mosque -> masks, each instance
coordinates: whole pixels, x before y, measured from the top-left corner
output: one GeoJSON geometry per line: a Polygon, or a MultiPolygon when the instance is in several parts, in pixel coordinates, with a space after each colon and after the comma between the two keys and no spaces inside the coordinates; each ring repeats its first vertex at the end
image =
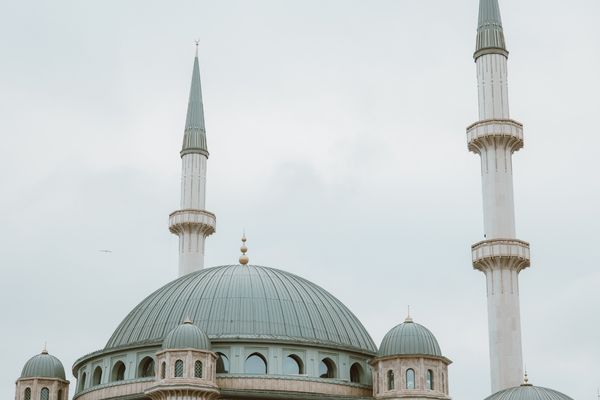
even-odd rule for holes
{"type": "MultiPolygon", "coordinates": [[[[390,330],[377,347],[365,328],[349,309],[326,290],[303,278],[281,270],[250,264],[245,236],[242,242],[239,264],[204,268],[205,239],[215,232],[216,216],[205,209],[206,177],[208,156],[198,58],[196,51],[181,155],[182,169],[180,209],[169,216],[169,230],[179,237],[179,278],[156,290],[129,313],[116,329],[103,348],[80,357],[72,367],[76,400],[140,399],[163,400],[235,399],[324,399],[349,400],[370,399],[449,400],[449,367],[452,361],[445,356],[432,332],[408,317],[390,330]]],[[[507,51],[497,0],[480,0],[475,59],[478,81],[479,121],[467,127],[468,150],[481,156],[485,240],[472,246],[473,267],[485,274],[487,286],[490,358],[491,394],[486,400],[574,400],[556,391],[531,385],[523,373],[518,280],[519,272],[530,265],[529,244],[516,238],[512,178],[512,153],[523,148],[523,125],[509,118],[507,89],[507,51]]],[[[16,400],[68,400],[70,383],[60,360],[45,350],[26,362],[21,375],[16,382],[16,400]]]]}

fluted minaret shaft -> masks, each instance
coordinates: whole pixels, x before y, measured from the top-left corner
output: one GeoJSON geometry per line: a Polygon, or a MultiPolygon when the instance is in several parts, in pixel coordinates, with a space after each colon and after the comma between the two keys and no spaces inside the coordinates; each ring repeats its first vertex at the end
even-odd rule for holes
{"type": "Polygon", "coordinates": [[[510,119],[508,96],[507,67],[508,52],[506,48],[498,0],[480,0],[479,21],[475,57],[478,86],[479,121],[467,129],[468,149],[481,156],[481,167],[485,240],[472,246],[474,268],[484,272],[487,283],[488,317],[492,393],[521,384],[523,375],[518,275],[521,270],[529,266],[529,244],[516,239],[513,188],[512,154],[523,147],[523,128],[521,124],[510,119]]]}
{"type": "Polygon", "coordinates": [[[180,276],[202,269],[204,265],[205,238],[215,231],[216,222],[214,214],[205,210],[207,160],[209,154],[207,149],[198,57],[196,52],[193,70],[183,143],[181,152],[182,164],[181,193],[181,210],[175,212],[170,215],[169,227],[170,231],[179,236],[179,272],[180,276]]]}

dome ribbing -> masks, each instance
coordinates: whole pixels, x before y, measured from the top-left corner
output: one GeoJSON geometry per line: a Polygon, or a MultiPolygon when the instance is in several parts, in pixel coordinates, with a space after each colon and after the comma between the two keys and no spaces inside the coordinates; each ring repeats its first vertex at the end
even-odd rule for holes
{"type": "Polygon", "coordinates": [[[357,318],[337,299],[319,286],[293,274],[276,269],[259,266],[230,265],[205,269],[186,275],[164,286],[149,296],[130,312],[117,328],[107,343],[106,349],[137,344],[162,342],[168,332],[177,327],[184,318],[190,317],[197,326],[209,336],[212,342],[232,340],[252,340],[286,342],[339,347],[351,350],[374,354],[377,350],[370,336],[357,318]]]}
{"type": "Polygon", "coordinates": [[[432,333],[422,325],[412,322],[412,319],[398,325],[388,332],[383,339],[378,354],[379,357],[406,355],[420,355],[442,357],[442,352],[436,339],[432,333]]]}
{"type": "Polygon", "coordinates": [[[539,387],[531,385],[523,385],[503,390],[488,397],[484,400],[573,400],[572,398],[554,390],[542,387],[539,387]]]}
{"type": "Polygon", "coordinates": [[[64,367],[63,366],[59,359],[51,355],[45,351],[29,359],[22,370],[20,378],[31,378],[35,377],[54,378],[65,380],[66,379],[64,367]]]}

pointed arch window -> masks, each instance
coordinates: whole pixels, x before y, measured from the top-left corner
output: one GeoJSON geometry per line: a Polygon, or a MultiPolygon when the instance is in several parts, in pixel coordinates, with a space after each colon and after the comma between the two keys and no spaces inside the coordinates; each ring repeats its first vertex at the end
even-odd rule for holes
{"type": "Polygon", "coordinates": [[[430,369],[427,370],[426,381],[427,389],[429,390],[433,390],[434,388],[434,382],[433,371],[430,369]]]}
{"type": "Polygon", "coordinates": [[[58,392],[57,399],[58,400],[63,400],[63,391],[61,388],[58,392]]]}
{"type": "Polygon", "coordinates": [[[123,381],[125,377],[125,372],[126,368],[124,363],[122,361],[118,361],[113,367],[112,373],[111,376],[111,381],[114,382],[119,381],[123,381]]]}
{"type": "Polygon", "coordinates": [[[246,359],[245,364],[245,373],[249,374],[262,375],[267,374],[267,364],[266,360],[262,354],[258,353],[253,353],[246,359]]]}
{"type": "Polygon", "coordinates": [[[162,362],[161,366],[160,377],[161,379],[165,379],[166,375],[166,363],[164,362],[162,362]]]}
{"type": "Polygon", "coordinates": [[[286,357],[284,361],[284,375],[299,375],[304,374],[304,368],[302,360],[299,356],[295,354],[291,354],[286,357]]]}
{"type": "Polygon", "coordinates": [[[353,363],[350,369],[350,381],[354,383],[359,383],[362,381],[362,377],[363,373],[361,365],[358,363],[353,363]]]}
{"type": "Polygon", "coordinates": [[[97,366],[94,371],[92,385],[95,386],[100,384],[102,380],[102,368],[99,366],[97,366]]]}
{"type": "Polygon", "coordinates": [[[409,389],[415,389],[415,371],[412,369],[408,369],[406,372],[406,388],[409,389]]]}
{"type": "Polygon", "coordinates": [[[49,400],[49,389],[46,387],[45,387],[41,389],[40,396],[40,400],[49,400]]]}
{"type": "Polygon", "coordinates": [[[31,400],[31,387],[30,389],[29,387],[25,389],[24,396],[24,400],[31,400]]]}
{"type": "Polygon", "coordinates": [[[229,360],[225,354],[218,352],[217,351],[217,356],[218,356],[216,368],[216,373],[229,373],[229,360]]]}
{"type": "Polygon", "coordinates": [[[177,360],[175,363],[175,377],[183,377],[183,371],[184,367],[183,362],[182,360],[177,360]]]}
{"type": "Polygon", "coordinates": [[[153,377],[155,374],[155,363],[153,358],[151,357],[145,357],[140,361],[138,369],[138,377],[142,378],[147,377],[153,377]]]}
{"type": "Polygon", "coordinates": [[[200,360],[196,360],[198,361],[195,361],[194,374],[195,378],[202,378],[203,374],[203,365],[201,361],[200,360]]]}
{"type": "Polygon", "coordinates": [[[84,390],[87,376],[87,375],[84,371],[81,376],[79,382],[79,391],[83,391],[84,390]]]}
{"type": "Polygon", "coordinates": [[[323,358],[325,359],[322,359],[319,365],[319,374],[320,378],[327,378],[331,379],[336,377],[336,367],[335,363],[332,359],[328,358],[323,358]]]}
{"type": "Polygon", "coordinates": [[[392,370],[388,370],[387,373],[387,390],[390,391],[395,389],[395,382],[394,371],[392,370]]]}

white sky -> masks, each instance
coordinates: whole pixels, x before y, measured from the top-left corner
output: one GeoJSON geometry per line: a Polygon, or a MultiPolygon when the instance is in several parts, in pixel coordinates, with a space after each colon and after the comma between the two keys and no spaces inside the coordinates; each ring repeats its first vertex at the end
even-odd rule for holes
{"type": "MultiPolygon", "coordinates": [[[[473,58],[478,0],[159,1],[0,1],[0,6],[0,228],[1,398],[14,398],[14,383],[24,363],[48,342],[49,351],[63,361],[74,388],[70,367],[76,358],[103,347],[118,323],[145,296],[177,276],[177,240],[167,229],[167,215],[179,206],[180,149],[193,60],[193,39],[201,37],[200,59],[210,157],[207,208],[218,216],[217,233],[207,240],[207,266],[236,262],[241,231],[246,228],[252,263],[281,268],[306,277],[333,293],[360,318],[376,342],[405,316],[408,303],[414,318],[435,333],[445,355],[454,361],[450,368],[450,392],[455,399],[483,399],[490,392],[484,276],[470,267],[470,245],[483,237],[479,158],[466,150],[465,127],[477,118],[476,82],[473,58]]],[[[518,237],[532,242],[532,268],[520,274],[524,356],[532,383],[562,391],[578,400],[595,398],[599,383],[600,273],[596,254],[600,240],[599,180],[600,4],[597,0],[502,0],[501,4],[509,51],[511,109],[513,117],[525,123],[526,145],[514,158],[518,237]]]]}

